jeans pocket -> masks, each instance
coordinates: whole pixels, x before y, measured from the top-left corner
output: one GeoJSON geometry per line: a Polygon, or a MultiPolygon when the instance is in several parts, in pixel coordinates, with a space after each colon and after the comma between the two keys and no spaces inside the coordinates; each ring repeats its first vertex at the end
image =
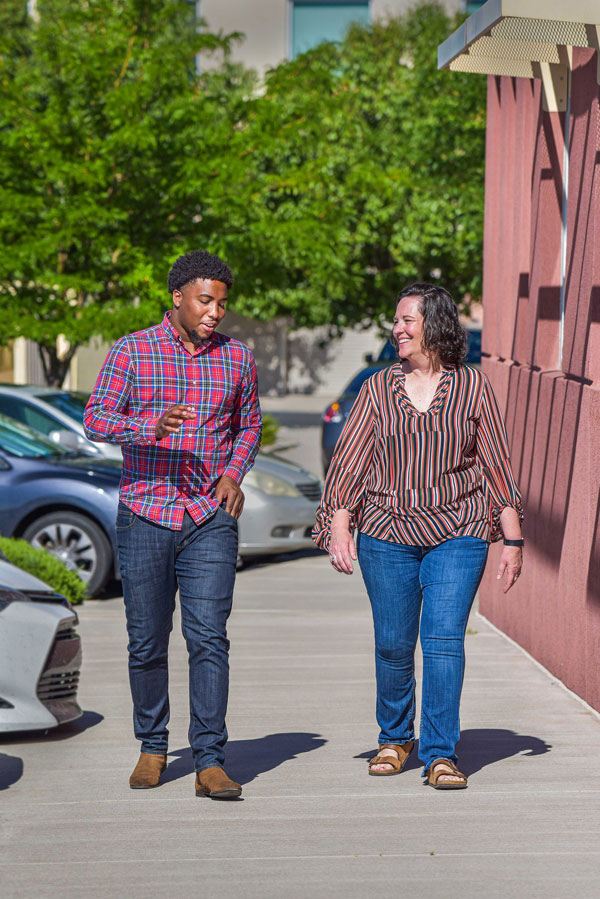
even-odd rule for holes
{"type": "Polygon", "coordinates": [[[224,505],[220,505],[218,508],[218,511],[223,513],[223,514],[229,521],[233,523],[237,526],[238,520],[237,518],[227,511],[224,505]]]}
{"type": "Polygon", "coordinates": [[[116,526],[117,531],[120,531],[130,529],[135,523],[137,517],[132,510],[122,504],[119,504],[117,513],[116,526]]]}

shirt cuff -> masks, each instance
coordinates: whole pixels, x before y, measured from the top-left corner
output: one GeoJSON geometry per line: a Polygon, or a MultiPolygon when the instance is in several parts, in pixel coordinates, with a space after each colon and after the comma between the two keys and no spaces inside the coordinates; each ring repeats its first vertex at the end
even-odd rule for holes
{"type": "Polygon", "coordinates": [[[156,435],[156,426],[158,422],[159,418],[155,418],[151,419],[144,419],[138,429],[138,439],[134,442],[149,445],[154,445],[159,442],[156,435]]]}
{"type": "Polygon", "coordinates": [[[244,476],[245,471],[242,472],[230,462],[227,467],[221,476],[221,477],[226,476],[230,478],[240,485],[244,476]]]}

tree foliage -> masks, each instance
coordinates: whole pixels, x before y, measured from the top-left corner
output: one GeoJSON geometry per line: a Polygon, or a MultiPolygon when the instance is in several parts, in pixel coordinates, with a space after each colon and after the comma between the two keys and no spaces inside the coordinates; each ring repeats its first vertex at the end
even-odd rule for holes
{"type": "Polygon", "coordinates": [[[10,0],[2,8],[0,57],[0,288],[3,294],[3,341],[22,335],[38,342],[48,383],[61,383],[75,348],[97,335],[109,338],[153,322],[168,300],[165,282],[169,261],[189,247],[205,201],[210,199],[215,166],[227,151],[231,121],[247,86],[236,67],[225,66],[204,91],[194,69],[197,52],[226,51],[232,38],[197,31],[191,5],[181,0],[37,0],[35,17],[27,17],[25,1],[10,0]],[[55,342],[60,333],[70,342],[70,351],[59,360],[55,342]]]}
{"type": "Polygon", "coordinates": [[[43,549],[34,547],[23,539],[0,537],[0,558],[4,558],[13,564],[43,581],[67,598],[73,604],[78,604],[84,601],[86,590],[85,584],[74,571],[69,570],[60,559],[43,549]]]}
{"type": "Polygon", "coordinates": [[[238,142],[252,161],[246,173],[243,204],[233,209],[224,238],[226,252],[236,262],[245,311],[260,318],[286,313],[305,326],[326,323],[345,325],[383,315],[389,318],[397,289],[414,280],[427,280],[446,285],[460,302],[480,297],[481,290],[485,116],[485,79],[437,69],[437,46],[458,24],[438,4],[426,4],[385,23],[354,27],[341,44],[326,43],[270,72],[264,93],[256,103],[238,142]],[[253,242],[239,242],[239,233],[250,232],[253,242]]]}
{"type": "Polygon", "coordinates": [[[223,254],[237,275],[231,299],[238,311],[264,320],[287,315],[297,326],[344,325],[389,315],[396,290],[411,280],[424,279],[445,284],[459,300],[481,294],[485,79],[436,70],[436,47],[459,23],[431,2],[387,22],[353,27],[343,43],[327,43],[270,71],[259,91],[253,74],[228,62],[228,48],[236,36],[212,35],[192,20],[193,7],[184,0],[37,0],[37,18],[27,17],[25,0],[2,0],[0,15],[0,288],[3,311],[3,342],[23,334],[38,343],[49,383],[61,383],[75,348],[98,334],[107,340],[156,321],[167,302],[166,273],[176,255],[196,247],[223,254]],[[195,54],[217,53],[222,62],[195,73],[195,54]],[[60,333],[70,342],[70,351],[59,359],[55,342],[60,333]]]}

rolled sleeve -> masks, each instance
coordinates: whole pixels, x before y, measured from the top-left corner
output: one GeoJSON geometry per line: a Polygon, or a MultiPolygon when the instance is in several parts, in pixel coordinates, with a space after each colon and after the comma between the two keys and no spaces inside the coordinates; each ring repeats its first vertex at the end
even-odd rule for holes
{"type": "Polygon", "coordinates": [[[483,492],[488,501],[490,510],[491,540],[495,541],[501,538],[500,515],[503,509],[509,507],[516,510],[522,523],[523,517],[522,498],[514,477],[504,420],[489,381],[484,376],[484,384],[478,421],[475,454],[481,472],[483,492]]]}
{"type": "Polygon", "coordinates": [[[371,463],[374,445],[374,429],[375,417],[367,382],[362,387],[348,417],[335,449],[325,482],[322,499],[316,514],[316,522],[311,536],[318,547],[325,550],[329,549],[331,520],[335,512],[345,508],[350,514],[350,527],[353,531],[360,519],[360,510],[366,486],[366,479],[371,463]]]}

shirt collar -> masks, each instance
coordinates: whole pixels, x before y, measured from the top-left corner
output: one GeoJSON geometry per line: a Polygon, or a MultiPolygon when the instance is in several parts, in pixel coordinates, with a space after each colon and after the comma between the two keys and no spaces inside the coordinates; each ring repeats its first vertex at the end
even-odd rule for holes
{"type": "MultiPolygon", "coordinates": [[[[162,326],[167,335],[173,340],[187,353],[189,352],[183,343],[181,336],[170,322],[172,310],[167,310],[162,321],[162,326]]],[[[213,334],[197,348],[193,355],[197,355],[208,348],[214,340],[215,334],[214,332],[213,334]]]]}
{"type": "MultiPolygon", "coordinates": [[[[394,377],[404,382],[406,375],[402,368],[401,362],[391,364],[392,373],[394,377]]],[[[441,379],[445,379],[456,371],[456,366],[450,363],[441,365],[441,379]]]]}

